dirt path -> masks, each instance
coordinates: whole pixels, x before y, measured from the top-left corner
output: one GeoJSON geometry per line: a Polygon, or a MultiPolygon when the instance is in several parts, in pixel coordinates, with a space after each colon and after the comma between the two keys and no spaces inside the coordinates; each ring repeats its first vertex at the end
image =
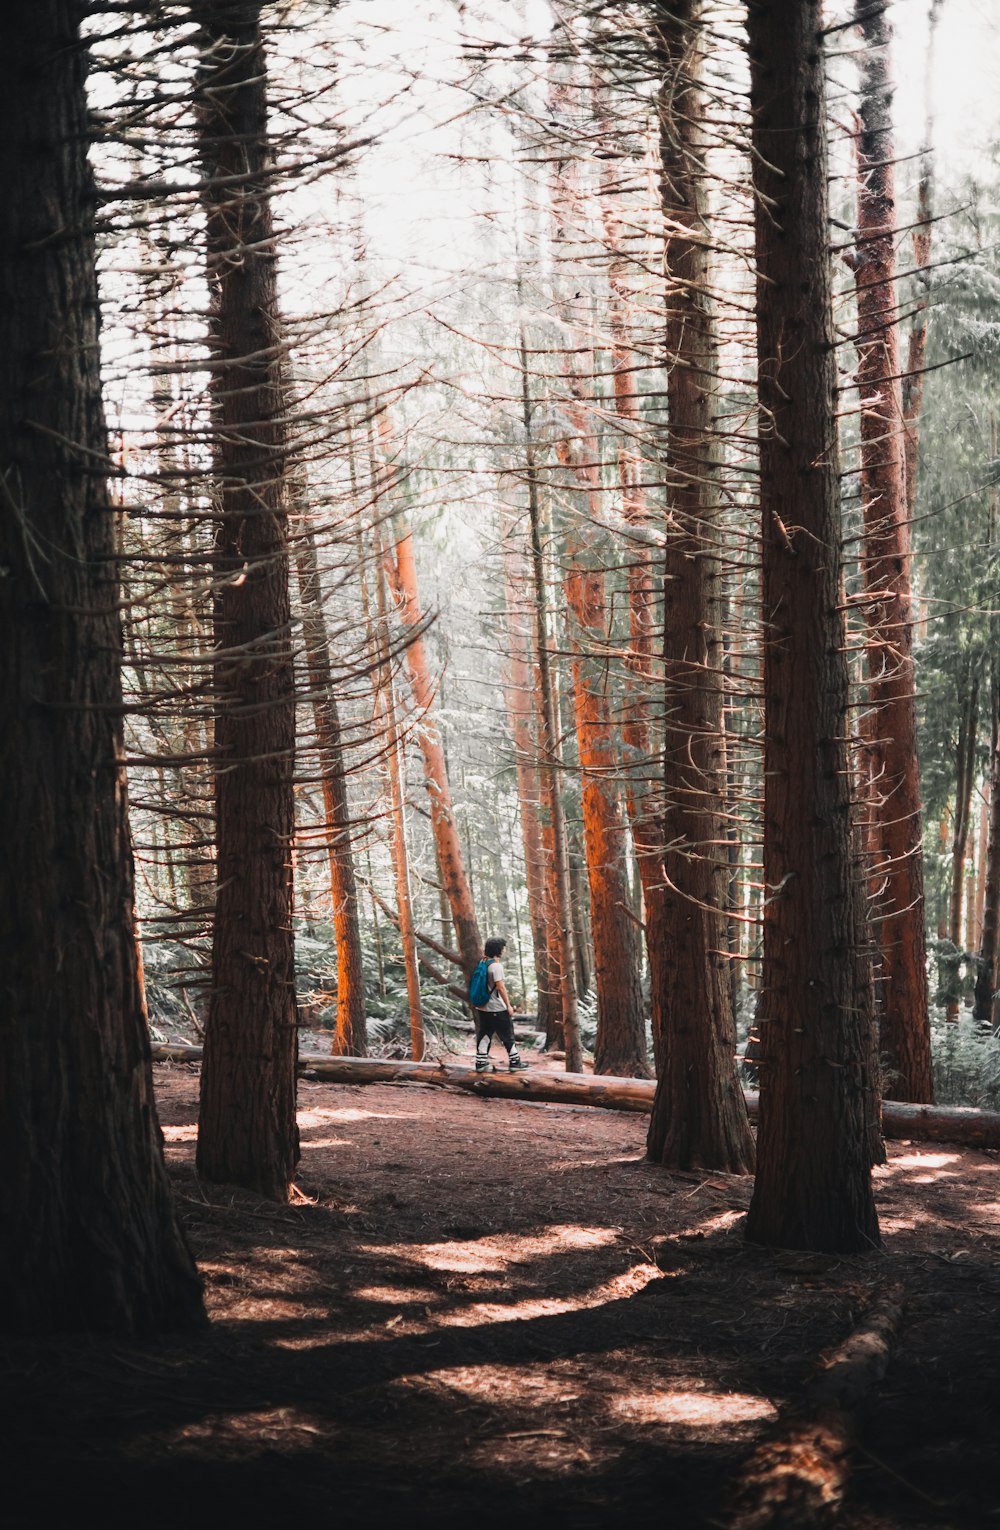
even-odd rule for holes
{"type": "Polygon", "coordinates": [[[824,1353],[844,1338],[874,1289],[899,1280],[907,1291],[902,1333],[853,1460],[844,1524],[874,1529],[1000,1525],[995,1459],[994,1360],[1000,1328],[1000,1193],[994,1154],[895,1143],[878,1179],[885,1252],[862,1261],[775,1254],[743,1245],[740,1226],[750,1184],[724,1175],[669,1175],[643,1161],[645,1118],[573,1107],[486,1100],[418,1086],[301,1086],[302,1202],[284,1209],[235,1191],[199,1186],[192,1169],[198,1079],[186,1065],[158,1068],[160,1110],[187,1229],[204,1274],[213,1326],[205,1340],[123,1347],[91,1342],[5,1346],[4,1437],[33,1494],[22,1525],[62,1524],[57,1506],[71,1483],[74,1506],[140,1494],[143,1526],[179,1525],[208,1494],[225,1494],[228,1518],[251,1523],[310,1512],[336,1513],[338,1526],[423,1525],[474,1515],[476,1527],[541,1522],[586,1528],[625,1525],[631,1513],[682,1527],[707,1525],[719,1515],[724,1488],[778,1412],[793,1402],[824,1353]]]}

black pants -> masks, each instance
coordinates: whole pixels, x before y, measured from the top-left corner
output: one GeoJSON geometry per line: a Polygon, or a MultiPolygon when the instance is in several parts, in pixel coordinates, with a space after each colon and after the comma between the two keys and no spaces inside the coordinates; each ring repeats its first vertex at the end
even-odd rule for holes
{"type": "Polygon", "coordinates": [[[512,1015],[507,1010],[491,1011],[477,1009],[475,1013],[475,1023],[477,1050],[479,1050],[479,1042],[486,1037],[499,1039],[509,1054],[516,1050],[512,1015]]]}

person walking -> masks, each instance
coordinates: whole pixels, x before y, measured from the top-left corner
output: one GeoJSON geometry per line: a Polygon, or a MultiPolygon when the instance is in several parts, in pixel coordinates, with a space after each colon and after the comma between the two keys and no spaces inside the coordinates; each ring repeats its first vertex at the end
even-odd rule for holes
{"type": "Polygon", "coordinates": [[[483,959],[473,973],[469,987],[470,1000],[475,1010],[476,1052],[476,1072],[494,1071],[494,1066],[490,1059],[490,1048],[495,1035],[507,1051],[509,1072],[522,1071],[527,1068],[518,1051],[514,1033],[512,1008],[506,989],[501,958],[507,942],[501,938],[491,938],[485,942],[483,959]]]}

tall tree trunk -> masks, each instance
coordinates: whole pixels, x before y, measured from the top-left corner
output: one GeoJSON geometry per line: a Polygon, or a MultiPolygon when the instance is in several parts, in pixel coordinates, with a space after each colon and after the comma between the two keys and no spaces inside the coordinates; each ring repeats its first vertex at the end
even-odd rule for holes
{"type": "Polygon", "coordinates": [[[643,1076],[647,1073],[645,1030],[641,997],[638,945],[634,923],[628,915],[629,898],[625,852],[625,827],[618,799],[617,778],[619,751],[608,695],[608,611],[595,511],[599,490],[595,440],[586,438],[582,448],[587,464],[573,463],[575,473],[584,480],[587,506],[567,540],[565,586],[572,658],[574,718],[581,778],[585,856],[590,895],[591,925],[598,1021],[594,1071],[622,1076],[643,1076]]]}
{"type": "Polygon", "coordinates": [[[869,697],[873,709],[870,757],[873,786],[873,875],[882,887],[877,927],[880,955],[880,1048],[889,1070],[888,1096],[916,1102],[930,1102],[932,1091],[922,846],[922,817],[918,763],[910,588],[911,538],[907,504],[895,274],[896,225],[889,47],[892,33],[886,7],[855,0],[865,46],[861,54],[858,233],[854,270],[857,290],[858,332],[856,381],[860,399],[861,485],[864,522],[863,572],[869,697]]]}
{"type": "Polygon", "coordinates": [[[529,517],[531,565],[536,620],[539,703],[539,770],[544,789],[545,809],[542,826],[555,875],[551,891],[555,917],[550,927],[556,930],[562,1015],[561,1030],[567,1072],[581,1072],[582,1062],[574,957],[567,840],[560,785],[561,763],[559,755],[555,690],[551,669],[548,632],[548,602],[542,538],[534,426],[526,339],[523,326],[519,335],[522,417],[524,432],[525,470],[529,517]]]}
{"type": "Polygon", "coordinates": [[[363,959],[358,908],[358,893],[351,841],[351,825],[339,713],[333,681],[318,562],[312,530],[300,516],[293,544],[302,616],[302,629],[319,758],[326,824],[334,930],[337,959],[337,1019],[332,1048],[335,1055],[367,1056],[363,959]]]}
{"type": "Polygon", "coordinates": [[[515,541],[516,531],[509,517],[503,527],[506,627],[509,645],[507,710],[514,742],[529,915],[532,933],[537,992],[537,1024],[549,1037],[552,1011],[559,1006],[558,968],[553,959],[554,937],[550,935],[546,911],[546,854],[542,836],[537,739],[537,714],[531,662],[531,609],[522,554],[515,541]]]}
{"type": "Polygon", "coordinates": [[[6,226],[0,261],[3,380],[0,389],[0,566],[0,707],[5,735],[0,761],[0,820],[4,857],[0,904],[4,1022],[0,1029],[0,1148],[4,1161],[2,1213],[10,1245],[0,1265],[0,1321],[5,1331],[28,1335],[71,1329],[133,1334],[195,1323],[202,1317],[200,1284],[171,1204],[153,1095],[148,1036],[133,919],[133,878],[122,755],[121,639],[113,521],[104,472],[110,466],[101,397],[92,177],[87,162],[86,52],[78,33],[82,9],[74,0],[41,0],[29,10],[17,7],[6,18],[0,101],[0,186],[6,226]]]}
{"type": "MultiPolygon", "coordinates": [[[[609,696],[609,622],[605,573],[607,532],[603,529],[600,451],[587,382],[579,369],[572,340],[562,352],[561,365],[566,393],[559,412],[566,418],[555,439],[556,458],[566,470],[574,502],[566,521],[563,553],[568,645],[570,651],[576,743],[580,771],[585,850],[590,899],[597,1023],[595,1071],[642,1076],[647,1070],[638,931],[629,916],[624,819],[620,807],[620,739],[609,696]]],[[[573,225],[581,213],[576,161],[572,155],[556,164],[552,185],[553,245],[562,259],[580,233],[573,225]]],[[[564,281],[557,280],[553,299],[563,324],[580,336],[590,328],[589,313],[582,322],[579,299],[566,297],[564,281]]],[[[552,81],[551,109],[557,117],[569,110],[570,94],[565,83],[552,81]]],[[[557,5],[556,18],[564,30],[569,24],[557,5]]],[[[596,370],[592,356],[587,371],[596,370]]]]}
{"type": "MultiPolygon", "coordinates": [[[[975,772],[975,757],[978,734],[979,702],[979,677],[975,659],[968,662],[967,687],[963,700],[955,753],[955,803],[951,855],[948,937],[957,950],[962,949],[962,916],[966,858],[975,772]]],[[[947,1004],[946,1020],[956,1024],[959,1016],[959,1001],[953,997],[947,1004]]]]}
{"type": "Polygon", "coordinates": [[[990,770],[990,806],[988,834],[985,851],[986,881],[973,1015],[982,1025],[991,1022],[993,1017],[993,996],[996,988],[998,940],[1000,928],[1000,724],[998,701],[1000,697],[997,668],[1000,661],[994,653],[992,682],[993,700],[993,719],[990,770]]]}
{"type": "Polygon", "coordinates": [[[902,402],[905,430],[906,505],[911,524],[916,514],[920,416],[923,396],[928,314],[930,305],[929,272],[932,241],[933,181],[933,112],[931,82],[935,38],[942,0],[930,0],[925,83],[926,120],[918,188],[916,226],[912,235],[913,266],[918,275],[920,291],[908,338],[906,371],[902,381],[902,402]]]}
{"type": "Polygon", "coordinates": [[[865,1030],[872,1022],[862,891],[852,860],[851,800],[847,752],[848,678],[841,590],[841,538],[838,494],[837,391],[828,252],[825,69],[819,0],[751,0],[748,11],[754,160],[763,613],[765,621],[763,1029],[757,1175],[747,1223],[748,1238],[772,1246],[846,1252],[870,1249],[879,1241],[866,1128],[875,1081],[866,1074],[865,1030]]]}
{"type": "MultiPolygon", "coordinates": [[[[618,460],[623,512],[632,535],[626,540],[629,642],[625,664],[627,681],[620,732],[625,762],[624,789],[645,908],[644,931],[650,978],[650,1015],[655,1068],[659,1075],[665,1058],[668,940],[663,905],[665,897],[662,782],[659,778],[650,711],[656,681],[654,652],[655,584],[649,534],[649,512],[642,480],[643,467],[638,445],[642,427],[638,376],[628,331],[629,297],[620,223],[615,211],[614,162],[607,162],[602,173],[601,211],[609,263],[610,312],[609,323],[612,352],[612,380],[616,414],[622,426],[618,460]]],[[[598,108],[603,131],[610,134],[610,124],[598,108]]]]}
{"type": "Polygon", "coordinates": [[[980,802],[974,873],[974,883],[970,888],[970,902],[967,928],[966,949],[970,951],[977,949],[981,943],[985,903],[985,892],[987,869],[987,853],[990,812],[989,791],[989,779],[984,784],[984,792],[980,802]]]}
{"type": "Polygon", "coordinates": [[[737,1073],[735,1024],[727,953],[726,903],[729,873],[723,818],[724,758],[717,462],[714,411],[718,384],[711,283],[703,121],[705,102],[701,82],[707,41],[701,0],[664,0],[656,9],[658,63],[663,80],[659,100],[662,206],[666,230],[668,406],[666,473],[673,521],[665,546],[664,648],[666,733],[664,759],[666,982],[667,1043],[647,1140],[648,1156],[673,1168],[704,1167],[739,1173],[754,1169],[754,1144],[737,1073]]]}
{"type": "Polygon", "coordinates": [[[422,757],[433,828],[443,883],[450,905],[465,974],[469,976],[482,954],[482,943],[455,819],[443,745],[435,714],[435,689],[422,633],[424,619],[420,605],[411,531],[398,513],[392,517],[396,528],[394,554],[384,562],[401,620],[409,635],[405,652],[405,663],[415,702],[420,714],[420,726],[415,730],[422,757]]]}
{"type": "Polygon", "coordinates": [[[214,577],[217,894],[213,939],[212,984],[202,1069],[197,1165],[206,1178],[245,1186],[285,1200],[300,1154],[295,1112],[297,1044],[291,862],[295,718],[284,472],[285,432],[273,219],[269,202],[266,73],[258,4],[208,0],[197,11],[199,60],[195,110],[203,179],[211,311],[211,379],[217,506],[214,577]]]}
{"type": "Polygon", "coordinates": [[[393,833],[392,846],[400,937],[402,946],[406,981],[412,1058],[418,1062],[424,1055],[424,1031],[415,930],[412,909],[408,853],[406,839],[404,767],[388,633],[388,598],[386,588],[386,571],[388,560],[382,548],[380,524],[376,521],[374,531],[376,552],[375,565],[379,657],[377,709],[382,719],[386,743],[393,833]]]}

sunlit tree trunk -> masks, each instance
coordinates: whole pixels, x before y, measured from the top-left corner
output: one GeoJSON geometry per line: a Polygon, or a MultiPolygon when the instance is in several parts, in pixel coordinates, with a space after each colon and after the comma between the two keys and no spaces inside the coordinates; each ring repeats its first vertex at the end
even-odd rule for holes
{"type": "MultiPolygon", "coordinates": [[[[609,632],[605,572],[607,533],[603,528],[600,453],[587,384],[569,340],[560,358],[565,395],[554,443],[557,459],[565,470],[572,505],[564,527],[563,556],[568,647],[570,651],[575,730],[580,777],[597,1009],[594,1071],[627,1075],[647,1072],[638,932],[630,917],[624,822],[620,801],[621,782],[620,737],[609,696],[609,632]]],[[[573,225],[581,216],[577,168],[571,154],[555,165],[552,185],[553,241],[558,260],[565,259],[580,231],[573,225]]],[[[566,278],[557,278],[553,301],[563,323],[573,334],[585,335],[589,320],[577,300],[567,295],[566,278]]],[[[564,80],[552,80],[551,109],[556,116],[570,112],[571,96],[564,80]]],[[[571,30],[567,16],[556,12],[567,38],[571,30]]]]}
{"type": "Polygon", "coordinates": [[[367,1052],[363,963],[358,906],[358,893],[351,840],[351,823],[340,722],[322,602],[322,591],[316,550],[312,529],[300,517],[292,543],[297,573],[303,639],[319,759],[326,825],[333,919],[337,961],[337,1019],[332,1048],[335,1055],[365,1056],[367,1052]]]}
{"type": "MultiPolygon", "coordinates": [[[[598,1021],[594,1071],[622,1076],[643,1076],[647,1069],[636,929],[628,914],[629,897],[625,856],[625,827],[618,799],[618,747],[609,699],[607,604],[600,543],[603,537],[595,511],[599,494],[594,457],[598,443],[587,436],[581,450],[587,461],[582,466],[565,440],[556,446],[561,459],[585,486],[586,510],[567,537],[565,588],[570,635],[574,714],[581,783],[586,862],[589,886],[598,1021]]],[[[578,429],[585,422],[574,410],[578,429]]]]}
{"type": "Polygon", "coordinates": [[[902,381],[902,403],[905,425],[906,506],[911,523],[916,515],[920,418],[923,398],[928,314],[930,305],[929,274],[932,240],[933,178],[932,138],[933,134],[933,114],[931,94],[931,79],[936,31],[942,0],[930,0],[925,84],[926,121],[918,186],[916,226],[912,234],[913,266],[918,275],[920,291],[909,333],[905,374],[902,381]]]}
{"type": "MultiPolygon", "coordinates": [[[[970,658],[967,663],[965,693],[961,699],[962,706],[955,752],[955,802],[952,834],[948,937],[957,950],[962,948],[962,917],[966,859],[975,773],[975,760],[978,735],[979,701],[979,676],[976,660],[970,658]]],[[[946,1017],[949,1022],[956,1023],[959,1016],[958,998],[952,998],[947,1005],[946,1017]]]]}
{"type": "Polygon", "coordinates": [[[538,765],[537,716],[531,657],[533,615],[522,552],[515,543],[515,529],[508,517],[503,529],[506,625],[509,643],[507,697],[507,708],[515,750],[523,850],[537,989],[537,1024],[549,1037],[553,1007],[559,1007],[558,969],[552,961],[553,942],[546,913],[546,858],[540,814],[540,781],[538,765]]]}
{"type": "Polygon", "coordinates": [[[998,702],[1000,698],[996,669],[998,661],[994,654],[993,695],[993,721],[989,794],[990,805],[988,835],[985,850],[986,880],[974,1004],[974,1018],[985,1025],[993,1020],[993,996],[996,988],[998,940],[1000,925],[1000,725],[998,702]]]}
{"type": "Polygon", "coordinates": [[[873,706],[870,763],[873,877],[882,886],[876,911],[881,969],[881,1022],[878,1043],[888,1069],[887,1094],[893,1099],[927,1102],[933,1098],[924,903],[924,879],[910,593],[910,533],[896,307],[896,211],[891,124],[890,29],[886,8],[858,0],[858,16],[865,45],[861,55],[861,130],[858,141],[858,240],[853,268],[858,296],[858,388],[861,401],[861,496],[864,513],[864,549],[861,560],[864,577],[870,700],[873,706]]]}
{"type": "Polygon", "coordinates": [[[848,679],[841,587],[837,391],[828,252],[825,72],[821,9],[816,0],[751,0],[748,10],[754,159],[765,715],[764,802],[763,1036],[757,1175],[747,1223],[747,1237],[768,1245],[844,1252],[870,1249],[878,1240],[866,1127],[875,1081],[866,1074],[865,1030],[872,1018],[860,871],[853,866],[850,787],[847,753],[848,679]]]}
{"type": "Polygon", "coordinates": [[[205,1178],[239,1184],[285,1200],[300,1154],[295,1114],[297,1045],[291,863],[295,715],[284,472],[285,433],[273,222],[268,194],[266,71],[257,4],[218,3],[199,6],[199,59],[195,109],[202,172],[211,303],[211,398],[217,508],[214,579],[217,894],[213,938],[212,983],[202,1068],[197,1164],[205,1178]]]}
{"type": "Polygon", "coordinates": [[[970,916],[967,926],[966,948],[971,951],[978,948],[981,942],[984,915],[990,806],[989,794],[990,782],[988,777],[984,785],[984,794],[980,802],[975,866],[974,898],[970,900],[970,916]]]}
{"type": "Polygon", "coordinates": [[[411,897],[409,863],[406,836],[404,765],[388,635],[388,596],[386,588],[386,570],[388,562],[381,544],[381,527],[376,523],[374,533],[376,552],[375,567],[378,628],[377,645],[379,656],[377,707],[385,738],[392,821],[392,849],[395,878],[399,928],[406,980],[412,1057],[417,1062],[423,1057],[425,1044],[417,949],[411,897]]]}
{"type": "Polygon", "coordinates": [[[0,72],[0,189],[5,213],[0,269],[3,375],[0,384],[0,460],[4,493],[0,516],[0,716],[0,817],[4,862],[0,888],[3,1023],[0,1027],[0,1150],[3,1154],[2,1211],[8,1242],[0,1267],[0,1327],[20,1335],[82,1329],[129,1335],[195,1323],[202,1318],[200,1283],[172,1209],[154,1101],[145,1008],[137,957],[123,753],[119,591],[113,521],[105,475],[110,463],[102,410],[93,216],[95,194],[87,159],[86,53],[78,32],[83,8],[69,0],[41,0],[7,14],[0,72]]]}
{"type": "Polygon", "coordinates": [[[737,1173],[753,1170],[754,1146],[736,1066],[736,1033],[728,962],[726,910],[729,868],[723,819],[724,755],[719,550],[720,536],[714,411],[718,384],[712,301],[702,119],[706,108],[701,83],[705,47],[702,0],[667,0],[656,7],[658,61],[663,79],[659,102],[663,215],[666,227],[668,407],[665,467],[673,519],[665,547],[664,645],[665,675],[664,840],[667,1040],[647,1141],[648,1156],[673,1168],[706,1167],[737,1173]]]}
{"type": "Polygon", "coordinates": [[[880,968],[880,1049],[888,1067],[887,1096],[924,1103],[932,1098],[922,847],[922,820],[917,745],[911,610],[911,535],[908,517],[895,267],[896,220],[889,55],[891,32],[887,8],[857,0],[857,13],[865,45],[861,53],[858,236],[853,264],[857,293],[858,327],[856,383],[860,400],[861,482],[864,528],[862,561],[869,697],[873,709],[869,747],[871,791],[873,875],[881,889],[876,909],[880,968]]]}
{"type": "Polygon", "coordinates": [[[566,830],[561,794],[556,698],[549,651],[548,599],[542,538],[534,423],[526,339],[522,326],[519,337],[522,415],[529,522],[531,574],[535,608],[536,666],[538,679],[539,769],[543,790],[542,834],[552,874],[549,885],[550,927],[555,932],[558,955],[561,1014],[561,1034],[567,1071],[578,1072],[582,1069],[566,830]]]}
{"type": "Polygon", "coordinates": [[[451,909],[458,945],[467,977],[482,956],[482,946],[469,878],[466,869],[455,819],[444,751],[435,712],[436,690],[422,634],[424,621],[419,598],[412,534],[399,511],[394,514],[395,542],[393,554],[385,558],[385,566],[401,621],[407,630],[406,668],[420,720],[416,735],[421,754],[439,866],[451,909]]]}
{"type": "MultiPolygon", "coordinates": [[[[643,427],[635,356],[629,344],[629,299],[622,231],[615,209],[614,173],[610,161],[602,176],[601,209],[605,243],[609,254],[610,336],[615,410],[622,427],[618,463],[623,514],[631,533],[625,540],[626,573],[629,611],[629,645],[625,663],[627,680],[620,730],[625,761],[624,790],[643,896],[645,941],[650,974],[650,1018],[656,1071],[661,1072],[665,1053],[668,938],[663,905],[665,899],[662,778],[653,738],[650,705],[657,683],[655,649],[656,596],[647,500],[642,481],[643,467],[639,444],[643,427]]],[[[602,118],[605,131],[611,126],[602,118]]]]}

